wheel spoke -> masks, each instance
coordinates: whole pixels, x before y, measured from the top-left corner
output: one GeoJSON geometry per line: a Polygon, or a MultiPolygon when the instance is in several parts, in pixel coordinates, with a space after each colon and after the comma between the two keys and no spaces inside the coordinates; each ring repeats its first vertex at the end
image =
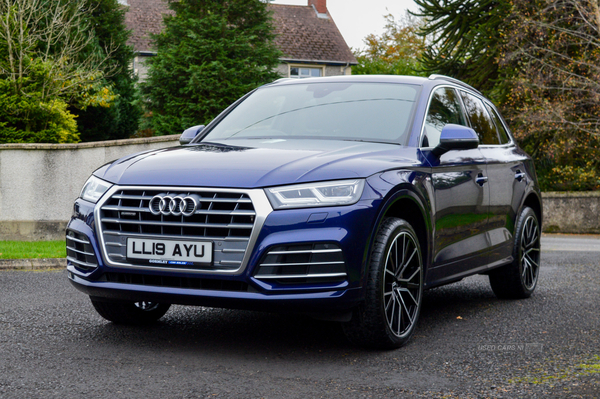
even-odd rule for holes
{"type": "Polygon", "coordinates": [[[523,269],[521,275],[522,280],[524,281],[526,280],[527,272],[530,267],[528,263],[526,262],[524,263],[523,264],[523,269]]]}
{"type": "Polygon", "coordinates": [[[406,267],[408,263],[405,259],[406,259],[406,251],[407,247],[406,242],[406,237],[407,236],[403,235],[403,241],[402,246],[403,244],[402,251],[402,263],[395,271],[395,277],[397,278],[402,275],[403,271],[406,267]]]}
{"type": "MultiPolygon", "coordinates": [[[[398,319],[397,323],[397,327],[396,334],[400,335],[402,331],[403,319],[404,319],[400,301],[398,301],[398,311],[396,315],[398,319]]],[[[401,297],[400,294],[396,291],[396,295],[401,301],[401,297]]]]}
{"type": "Polygon", "coordinates": [[[532,268],[530,264],[530,267],[528,268],[529,278],[529,285],[527,286],[531,286],[535,280],[534,272],[533,267],[532,268]]]}
{"type": "Polygon", "coordinates": [[[409,326],[412,325],[413,321],[413,317],[411,317],[411,315],[409,311],[407,306],[406,305],[402,296],[400,294],[400,298],[402,305],[403,309],[405,310],[407,316],[408,316],[410,324],[409,326]]]}
{"type": "Polygon", "coordinates": [[[400,271],[396,276],[398,278],[400,278],[408,266],[412,261],[412,260],[417,253],[418,253],[417,248],[414,248],[414,249],[409,258],[408,261],[404,262],[404,263],[401,270],[400,271]]]}
{"type": "Polygon", "coordinates": [[[412,281],[419,273],[420,275],[420,269],[416,269],[412,275],[410,277],[406,279],[401,279],[397,281],[402,282],[408,283],[412,281]]]}
{"type": "Polygon", "coordinates": [[[532,252],[538,252],[541,250],[538,248],[533,247],[531,248],[530,248],[523,253],[523,257],[528,256],[529,253],[532,252]]]}
{"type": "Polygon", "coordinates": [[[398,302],[397,294],[395,292],[392,296],[392,308],[390,313],[389,322],[390,329],[394,330],[394,320],[396,319],[397,323],[400,324],[399,316],[398,312],[399,313],[396,309],[400,310],[399,300],[398,302]]]}
{"type": "Polygon", "coordinates": [[[384,295],[388,296],[392,295],[391,296],[385,305],[386,314],[388,312],[390,304],[395,301],[394,300],[393,292],[391,292],[384,295]]]}
{"type": "Polygon", "coordinates": [[[528,254],[525,258],[528,262],[530,265],[534,265],[537,268],[539,268],[539,264],[530,256],[528,254]]]}
{"type": "Polygon", "coordinates": [[[393,275],[395,275],[400,266],[400,265],[398,257],[398,247],[397,242],[396,240],[393,244],[393,248],[394,252],[392,256],[392,266],[393,266],[391,271],[393,275]]]}
{"type": "Polygon", "coordinates": [[[416,305],[418,305],[418,302],[414,297],[411,291],[407,289],[400,289],[400,296],[402,293],[403,292],[409,295],[411,299],[414,303],[416,305]]]}
{"type": "Polygon", "coordinates": [[[406,264],[405,263],[406,241],[406,236],[404,233],[402,236],[402,265],[406,264]]]}
{"type": "MultiPolygon", "coordinates": [[[[533,238],[532,236],[531,241],[532,245],[536,243],[537,242],[539,237],[538,226],[536,225],[534,225],[533,238]]],[[[533,221],[532,222],[533,224],[533,221]]]]}

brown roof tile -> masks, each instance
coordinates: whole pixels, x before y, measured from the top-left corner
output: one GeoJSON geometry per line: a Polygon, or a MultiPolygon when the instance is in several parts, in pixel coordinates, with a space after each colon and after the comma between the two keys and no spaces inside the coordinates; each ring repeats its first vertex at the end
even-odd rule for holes
{"type": "MultiPolygon", "coordinates": [[[[341,62],[355,64],[356,60],[336,26],[331,16],[327,13],[328,18],[319,18],[312,6],[275,5],[270,3],[269,7],[273,14],[275,32],[278,36],[275,41],[277,46],[284,54],[284,59],[302,61],[341,62]]],[[[126,0],[129,6],[125,16],[126,27],[132,31],[129,42],[137,52],[154,51],[149,33],[159,33],[163,29],[162,14],[173,14],[168,8],[166,0],[126,0]]]]}
{"type": "Polygon", "coordinates": [[[149,33],[157,34],[161,32],[163,28],[163,14],[170,14],[174,13],[169,9],[166,0],[127,0],[128,5],[128,9],[125,15],[125,22],[127,29],[131,30],[130,38],[127,44],[132,45],[135,51],[140,52],[155,51],[149,33]]]}
{"type": "Polygon", "coordinates": [[[319,18],[312,6],[295,6],[270,4],[270,8],[273,12],[275,31],[277,35],[276,42],[277,46],[284,54],[284,58],[296,60],[348,62],[352,64],[358,63],[350,50],[330,15],[327,12],[328,18],[319,18]]]}

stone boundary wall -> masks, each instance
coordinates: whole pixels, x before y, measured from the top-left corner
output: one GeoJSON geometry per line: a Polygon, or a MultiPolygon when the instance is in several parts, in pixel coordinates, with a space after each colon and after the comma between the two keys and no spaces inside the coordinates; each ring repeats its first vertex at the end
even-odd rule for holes
{"type": "Polygon", "coordinates": [[[543,231],[549,233],[597,234],[600,234],[600,191],[592,192],[550,192],[542,193],[543,209],[544,214],[543,227],[543,231]]]}
{"type": "MultiPolygon", "coordinates": [[[[71,215],[73,201],[77,198],[84,183],[93,171],[104,164],[132,153],[174,146],[178,145],[179,135],[75,144],[0,144],[0,240],[36,240],[63,239],[65,226],[71,215]]],[[[596,234],[600,233],[600,192],[543,193],[544,213],[543,232],[556,233],[581,233],[596,234]]]]}
{"type": "Polygon", "coordinates": [[[71,144],[0,144],[0,240],[33,240],[64,239],[64,230],[72,212],[73,201],[77,198],[84,183],[94,170],[107,163],[132,153],[157,149],[179,145],[179,135],[71,144]]]}

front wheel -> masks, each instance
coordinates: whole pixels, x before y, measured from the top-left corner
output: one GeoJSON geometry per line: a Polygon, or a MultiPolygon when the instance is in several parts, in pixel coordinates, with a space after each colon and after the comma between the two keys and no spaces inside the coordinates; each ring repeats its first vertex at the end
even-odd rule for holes
{"type": "Polygon", "coordinates": [[[513,257],[514,259],[512,263],[494,270],[490,272],[489,277],[490,284],[495,294],[498,298],[509,299],[520,299],[530,297],[534,290],[537,284],[539,274],[540,262],[540,239],[541,233],[537,216],[532,208],[525,207],[519,216],[517,222],[517,227],[514,239],[513,257]]]}
{"type": "Polygon", "coordinates": [[[414,333],[422,305],[423,282],[424,276],[421,248],[415,232],[410,223],[398,218],[386,218],[382,224],[378,232],[369,264],[365,303],[355,310],[351,321],[343,325],[345,333],[351,342],[363,346],[388,349],[401,347],[406,344],[414,333]]]}
{"type": "Polygon", "coordinates": [[[164,304],[146,301],[132,302],[107,302],[90,298],[95,310],[104,318],[116,324],[128,324],[133,325],[148,324],[156,321],[162,317],[170,308],[170,304],[164,304]]]}

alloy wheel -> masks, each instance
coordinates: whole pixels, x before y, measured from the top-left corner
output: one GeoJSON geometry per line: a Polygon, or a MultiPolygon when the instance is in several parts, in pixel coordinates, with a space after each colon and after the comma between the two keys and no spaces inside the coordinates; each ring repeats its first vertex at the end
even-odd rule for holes
{"type": "Polygon", "coordinates": [[[417,319],[422,297],[421,293],[422,287],[423,271],[421,255],[415,237],[404,230],[395,237],[390,246],[386,255],[384,279],[383,283],[384,309],[389,329],[396,336],[401,338],[410,333],[417,319]]]}
{"type": "Polygon", "coordinates": [[[540,247],[540,236],[539,227],[536,218],[530,215],[526,220],[524,226],[520,246],[522,271],[521,272],[521,277],[524,285],[529,291],[536,285],[539,273],[540,247]]]}

